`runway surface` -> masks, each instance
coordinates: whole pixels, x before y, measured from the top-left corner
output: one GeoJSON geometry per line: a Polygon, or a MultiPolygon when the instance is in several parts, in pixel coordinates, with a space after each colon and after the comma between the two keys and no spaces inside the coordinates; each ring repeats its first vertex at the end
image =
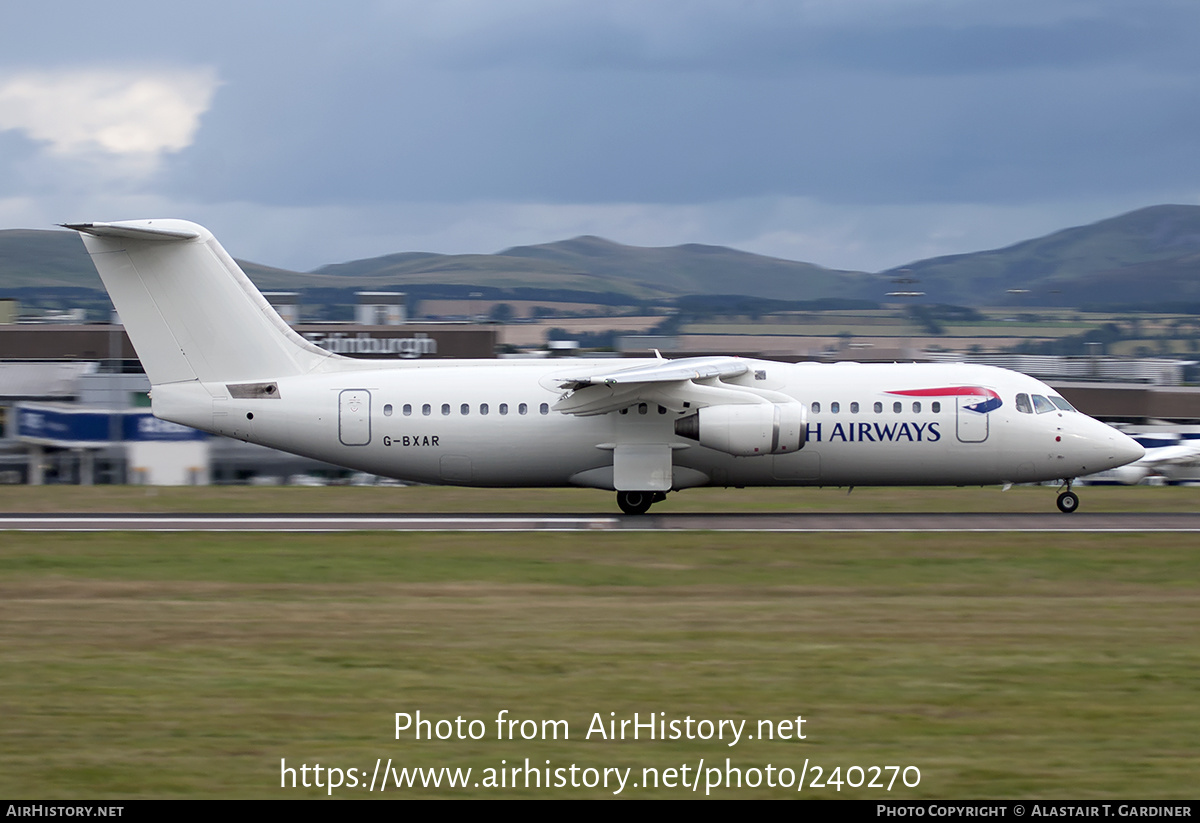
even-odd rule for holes
{"type": "Polygon", "coordinates": [[[630,516],[598,514],[485,514],[427,515],[398,514],[8,514],[0,515],[0,530],[72,532],[126,531],[285,532],[416,531],[444,532],[463,531],[594,531],[601,530],[656,531],[827,532],[1164,532],[1200,532],[1200,513],[947,513],[835,514],[813,513],[703,513],[630,516]]]}

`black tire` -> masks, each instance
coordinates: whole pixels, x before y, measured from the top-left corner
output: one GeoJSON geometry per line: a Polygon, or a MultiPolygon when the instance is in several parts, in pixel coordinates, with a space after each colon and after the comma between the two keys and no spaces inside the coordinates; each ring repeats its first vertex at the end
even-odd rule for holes
{"type": "Polygon", "coordinates": [[[1060,494],[1057,499],[1057,505],[1060,511],[1064,513],[1073,513],[1078,509],[1079,503],[1079,497],[1074,492],[1068,491],[1060,494]]]}
{"type": "Polygon", "coordinates": [[[617,493],[618,506],[625,514],[634,515],[646,514],[655,500],[654,492],[632,491],[621,491],[617,493]]]}

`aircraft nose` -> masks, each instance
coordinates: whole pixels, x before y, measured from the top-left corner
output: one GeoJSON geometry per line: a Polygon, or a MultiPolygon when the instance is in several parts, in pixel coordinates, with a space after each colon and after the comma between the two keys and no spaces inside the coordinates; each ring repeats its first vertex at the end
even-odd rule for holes
{"type": "Polygon", "coordinates": [[[1132,438],[1118,431],[1113,438],[1114,442],[1114,460],[1117,460],[1116,466],[1125,465],[1141,459],[1145,454],[1145,448],[1132,438]]]}
{"type": "Polygon", "coordinates": [[[1145,449],[1132,438],[1106,424],[1089,418],[1079,421],[1083,425],[1075,432],[1076,438],[1072,438],[1079,448],[1077,454],[1080,470],[1087,474],[1119,467],[1135,461],[1144,456],[1145,449]]]}

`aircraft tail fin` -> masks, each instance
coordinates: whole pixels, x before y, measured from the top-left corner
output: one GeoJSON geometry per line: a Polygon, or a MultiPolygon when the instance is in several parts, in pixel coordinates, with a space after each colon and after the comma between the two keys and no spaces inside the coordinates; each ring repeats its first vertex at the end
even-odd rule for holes
{"type": "Polygon", "coordinates": [[[151,382],[156,385],[196,380],[203,382],[266,379],[307,373],[334,356],[299,336],[284,321],[207,229],[182,220],[142,220],[125,222],[62,224],[80,233],[151,382]]]}

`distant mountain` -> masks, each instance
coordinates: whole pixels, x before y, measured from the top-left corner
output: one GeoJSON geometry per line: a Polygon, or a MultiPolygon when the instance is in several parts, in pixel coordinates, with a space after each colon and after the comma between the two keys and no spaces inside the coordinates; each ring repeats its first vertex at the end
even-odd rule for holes
{"type": "Polygon", "coordinates": [[[490,294],[531,290],[576,294],[585,300],[588,294],[619,294],[633,301],[669,298],[672,293],[635,280],[566,266],[549,261],[525,260],[497,255],[448,255],[425,253],[403,253],[320,267],[311,276],[326,278],[331,286],[336,281],[341,287],[417,289],[425,293],[449,296],[475,289],[484,290],[490,294]]]}
{"type": "MultiPolygon", "coordinates": [[[[0,298],[6,290],[52,288],[82,288],[104,292],[103,285],[78,235],[70,231],[16,230],[0,230],[0,298]]],[[[255,283],[265,288],[290,288],[294,277],[305,275],[246,262],[238,262],[255,283]]]]}
{"type": "MultiPolygon", "coordinates": [[[[478,289],[489,299],[569,299],[608,304],[667,299],[684,295],[736,294],[784,300],[847,298],[884,300],[888,291],[924,292],[913,300],[973,306],[1000,305],[1082,306],[1100,304],[1141,307],[1200,302],[1200,206],[1156,206],[994,250],[922,260],[876,274],[828,269],[812,264],[761,256],[723,247],[692,244],[657,248],[627,246],[590,235],[543,245],[514,247],[493,255],[450,255],[408,252],[326,266],[307,274],[242,262],[254,283],[267,290],[407,290],[418,296],[465,296],[478,289]]],[[[6,291],[71,287],[98,290],[102,287],[81,242],[71,231],[0,230],[0,298],[6,291]]]]}
{"type": "Polygon", "coordinates": [[[766,257],[717,246],[690,245],[662,248],[630,247],[597,237],[585,236],[543,245],[515,247],[493,255],[400,254],[322,267],[315,273],[349,278],[364,285],[371,281],[386,281],[395,285],[461,285],[507,289],[519,287],[624,294],[644,300],[683,295],[739,292],[750,296],[797,300],[831,297],[856,297],[872,283],[864,273],[829,270],[815,265],[766,257]]]}
{"type": "Polygon", "coordinates": [[[1146,208],[1081,227],[1070,228],[1000,249],[922,260],[883,272],[878,276],[900,284],[895,289],[925,292],[928,301],[968,305],[998,305],[1011,304],[1077,306],[1096,304],[1146,306],[1167,303],[1200,303],[1200,206],[1165,205],[1146,208]]]}
{"type": "Polygon", "coordinates": [[[0,289],[43,287],[103,289],[101,282],[76,233],[65,231],[16,230],[0,230],[0,289]]]}
{"type": "Polygon", "coordinates": [[[807,300],[832,297],[859,297],[863,289],[869,287],[870,278],[859,272],[833,270],[812,264],[757,255],[725,247],[695,244],[656,248],[625,246],[592,235],[543,245],[517,247],[501,252],[500,256],[557,263],[569,268],[615,277],[627,278],[677,294],[702,294],[739,293],[757,297],[797,300],[807,300]]]}

